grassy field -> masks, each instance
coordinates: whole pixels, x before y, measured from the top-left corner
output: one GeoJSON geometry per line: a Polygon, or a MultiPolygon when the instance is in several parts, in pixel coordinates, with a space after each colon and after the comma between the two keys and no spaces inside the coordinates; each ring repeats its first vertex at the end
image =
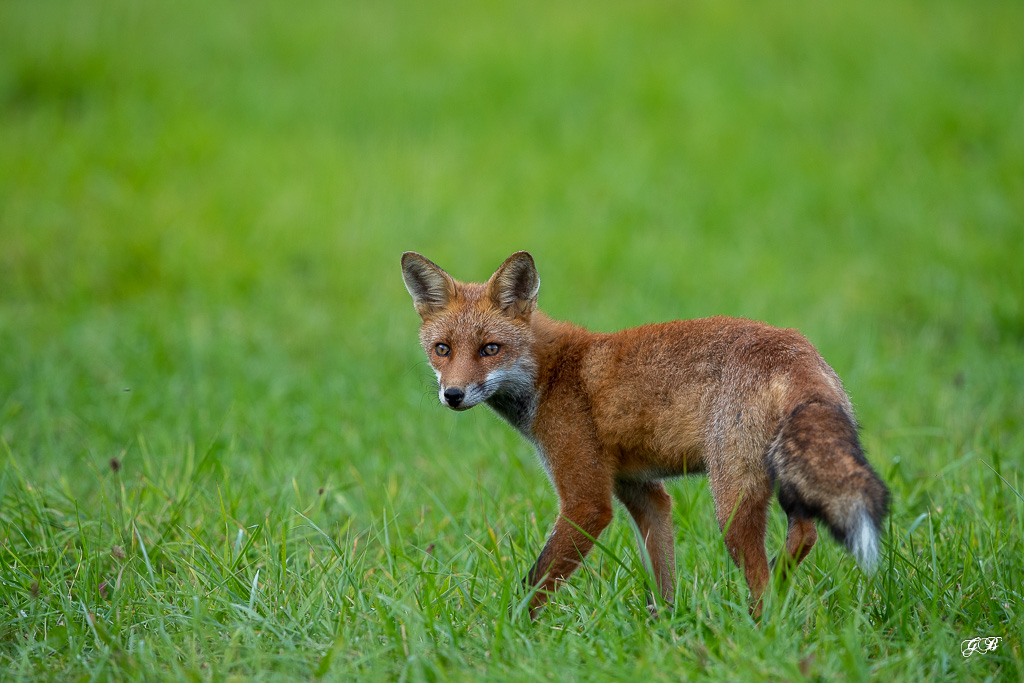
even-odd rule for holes
{"type": "MultiPolygon", "coordinates": [[[[1024,100],[1020,2],[740,3],[736,2],[164,3],[5,0],[0,9],[0,677],[57,679],[600,680],[1024,680],[1024,100]],[[520,583],[554,518],[557,500],[529,447],[483,408],[457,415],[438,405],[397,261],[408,248],[422,252],[462,279],[483,280],[512,250],[530,249],[541,271],[541,308],[598,330],[715,314],[747,316],[804,331],[841,375],[856,405],[868,456],[894,492],[881,572],[869,580],[837,545],[824,538],[791,581],[772,588],[761,624],[748,618],[745,581],[725,554],[705,480],[674,481],[678,582],[675,609],[648,619],[642,563],[622,511],[588,561],[535,624],[525,618],[520,583]],[[997,650],[964,658],[960,642],[980,635],[1003,638],[997,650]]],[[[775,505],[768,543],[781,546],[785,519],[775,505]]]]}

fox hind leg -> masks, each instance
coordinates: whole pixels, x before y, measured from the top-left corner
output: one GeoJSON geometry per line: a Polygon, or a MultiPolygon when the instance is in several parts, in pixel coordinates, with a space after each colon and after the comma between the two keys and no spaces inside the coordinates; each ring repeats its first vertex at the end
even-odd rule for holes
{"type": "Polygon", "coordinates": [[[782,576],[786,577],[790,571],[794,570],[807,556],[817,540],[817,533],[815,525],[811,518],[795,514],[788,514],[788,527],[784,551],[772,562],[773,566],[780,561],[786,562],[782,569],[782,576]]]}
{"type": "Polygon", "coordinates": [[[711,486],[714,494],[716,515],[720,526],[724,533],[726,547],[735,564],[743,570],[751,595],[751,614],[759,619],[762,609],[762,598],[768,582],[770,572],[765,545],[769,503],[772,491],[769,478],[748,478],[745,486],[715,486],[722,481],[711,473],[711,486]]]}

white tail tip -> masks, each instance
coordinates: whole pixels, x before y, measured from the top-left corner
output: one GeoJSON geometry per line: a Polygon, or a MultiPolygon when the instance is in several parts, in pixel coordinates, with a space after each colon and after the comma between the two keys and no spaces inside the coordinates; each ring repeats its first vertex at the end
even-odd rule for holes
{"type": "Polygon", "coordinates": [[[848,540],[848,547],[862,570],[868,574],[872,574],[877,567],[879,554],[879,539],[877,530],[866,510],[860,509],[857,513],[848,540]]]}

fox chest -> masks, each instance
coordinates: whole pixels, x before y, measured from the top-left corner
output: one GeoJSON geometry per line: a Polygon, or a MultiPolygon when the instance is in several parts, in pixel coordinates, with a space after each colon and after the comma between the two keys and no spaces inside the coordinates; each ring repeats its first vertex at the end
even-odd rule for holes
{"type": "Polygon", "coordinates": [[[548,454],[543,444],[536,436],[532,427],[536,414],[536,400],[534,396],[527,394],[498,393],[487,400],[488,406],[500,417],[528,440],[533,445],[539,461],[550,479],[551,477],[551,467],[548,454]]]}

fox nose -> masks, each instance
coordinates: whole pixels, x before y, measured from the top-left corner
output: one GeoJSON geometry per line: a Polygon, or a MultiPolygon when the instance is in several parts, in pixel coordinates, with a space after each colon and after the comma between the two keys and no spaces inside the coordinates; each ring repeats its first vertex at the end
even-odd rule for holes
{"type": "Polygon", "coordinates": [[[465,397],[465,392],[461,389],[454,387],[450,387],[444,390],[444,398],[450,407],[455,408],[459,406],[465,397]]]}

